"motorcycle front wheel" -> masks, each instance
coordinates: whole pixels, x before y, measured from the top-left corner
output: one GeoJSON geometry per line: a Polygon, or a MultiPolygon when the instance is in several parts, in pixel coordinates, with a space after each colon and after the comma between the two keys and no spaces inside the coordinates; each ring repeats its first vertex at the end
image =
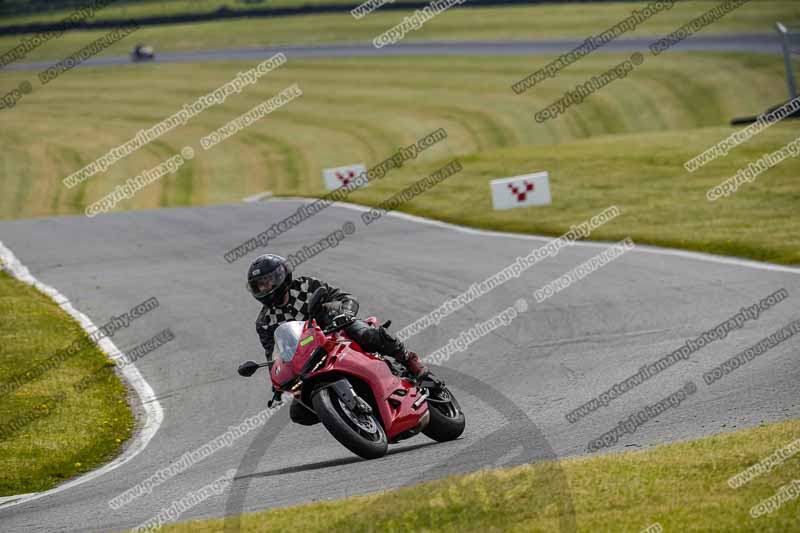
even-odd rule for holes
{"type": "Polygon", "coordinates": [[[430,438],[438,442],[444,442],[454,440],[462,434],[465,428],[465,417],[457,401],[450,391],[445,387],[442,387],[434,389],[430,389],[430,395],[427,402],[430,415],[430,420],[428,426],[421,432],[430,438]]]}
{"type": "Polygon", "coordinates": [[[323,388],[312,397],[312,404],[319,418],[327,430],[344,446],[352,452],[366,459],[373,459],[383,457],[388,451],[388,440],[384,430],[374,414],[357,413],[346,406],[333,390],[329,388],[323,388]]]}

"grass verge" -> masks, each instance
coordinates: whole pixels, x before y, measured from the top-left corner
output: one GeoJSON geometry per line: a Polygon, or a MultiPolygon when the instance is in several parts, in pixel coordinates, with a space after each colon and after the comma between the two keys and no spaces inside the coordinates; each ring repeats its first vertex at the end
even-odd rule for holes
{"type": "MultiPolygon", "coordinates": [[[[130,437],[134,422],[132,413],[126,401],[126,390],[113,370],[114,364],[90,341],[87,346],[36,378],[9,392],[3,386],[0,398],[0,496],[42,491],[51,488],[61,482],[105,463],[118,453],[124,441],[130,437]]],[[[0,271],[0,385],[8,385],[13,378],[24,375],[79,339],[89,340],[82,328],[51,300],[33,288],[0,271]]]]}
{"type": "MultiPolygon", "coordinates": [[[[636,242],[786,264],[800,264],[800,217],[796,208],[800,203],[800,159],[790,158],[765,172],[730,196],[709,203],[706,192],[766,153],[774,151],[800,136],[796,122],[774,126],[718,160],[688,175],[681,164],[729,134],[733,128],[713,128],[684,131],[631,135],[610,135],[560,144],[556,147],[519,147],[471,154],[460,158],[464,170],[400,207],[403,211],[463,225],[497,230],[558,236],[568,231],[571,225],[588,219],[611,205],[617,205],[623,214],[591,234],[592,240],[619,240],[629,236],[636,242]],[[525,174],[542,170],[550,171],[553,205],[498,211],[492,209],[488,183],[490,179],[525,174]]],[[[442,161],[411,171],[401,171],[387,183],[378,182],[350,195],[350,201],[375,206],[442,165],[442,161]]]]}
{"type": "MultiPolygon", "coordinates": [[[[394,532],[415,531],[459,533],[482,532],[515,532],[522,533],[559,531],[561,520],[570,519],[566,502],[571,500],[578,532],[637,532],[657,522],[667,531],[787,532],[797,530],[798,500],[790,501],[772,513],[756,518],[749,517],[750,508],[776,493],[781,486],[800,476],[800,463],[794,457],[735,490],[727,485],[729,478],[795,440],[800,430],[800,421],[788,421],[696,440],[663,445],[648,450],[568,459],[555,463],[546,462],[505,469],[487,470],[382,493],[247,514],[242,516],[240,531],[249,533],[300,529],[307,533],[338,532],[394,532]],[[556,476],[566,477],[568,493],[552,490],[560,485],[556,476]]],[[[223,531],[223,519],[169,524],[161,530],[166,533],[223,531]]]]}

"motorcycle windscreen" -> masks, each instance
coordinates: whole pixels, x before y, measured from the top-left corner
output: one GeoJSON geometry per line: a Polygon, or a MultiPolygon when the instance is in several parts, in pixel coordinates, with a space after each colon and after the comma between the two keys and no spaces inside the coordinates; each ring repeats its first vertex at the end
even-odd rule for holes
{"type": "Polygon", "coordinates": [[[296,352],[301,339],[300,338],[304,328],[304,322],[298,321],[290,321],[282,324],[276,328],[274,335],[274,344],[273,359],[280,357],[281,360],[287,363],[291,362],[296,352]]]}

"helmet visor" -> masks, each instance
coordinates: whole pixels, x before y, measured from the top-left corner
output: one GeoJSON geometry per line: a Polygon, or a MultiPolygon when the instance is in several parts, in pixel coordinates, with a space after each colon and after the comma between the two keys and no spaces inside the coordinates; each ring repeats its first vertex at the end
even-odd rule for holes
{"type": "Polygon", "coordinates": [[[281,286],[286,279],[287,271],[282,264],[270,272],[257,276],[251,278],[248,283],[248,287],[251,293],[257,298],[263,298],[270,295],[281,286]]]}

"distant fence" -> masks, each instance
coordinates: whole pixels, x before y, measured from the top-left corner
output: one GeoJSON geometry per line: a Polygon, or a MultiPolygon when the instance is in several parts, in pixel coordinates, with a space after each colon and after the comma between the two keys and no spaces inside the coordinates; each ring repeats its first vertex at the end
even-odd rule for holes
{"type": "MultiPolygon", "coordinates": [[[[68,27],[61,23],[35,23],[0,26],[0,35],[5,35],[72,30],[110,29],[135,22],[140,26],[186,23],[239,18],[281,17],[286,16],[349,12],[360,4],[326,4],[285,7],[235,8],[224,6],[214,11],[182,14],[99,20],[72,24],[68,27]]],[[[0,17],[48,12],[64,12],[84,5],[86,0],[66,0],[37,2],[33,0],[4,2],[0,0],[0,17]]],[[[459,7],[515,6],[526,5],[584,3],[634,2],[638,0],[468,0],[459,7]]],[[[413,0],[409,1],[402,1],[382,6],[381,11],[422,9],[431,2],[413,0]]],[[[111,4],[117,6],[127,6],[158,3],[160,2],[143,1],[121,1],[111,4]]],[[[254,3],[250,0],[242,3],[254,3]]]]}

